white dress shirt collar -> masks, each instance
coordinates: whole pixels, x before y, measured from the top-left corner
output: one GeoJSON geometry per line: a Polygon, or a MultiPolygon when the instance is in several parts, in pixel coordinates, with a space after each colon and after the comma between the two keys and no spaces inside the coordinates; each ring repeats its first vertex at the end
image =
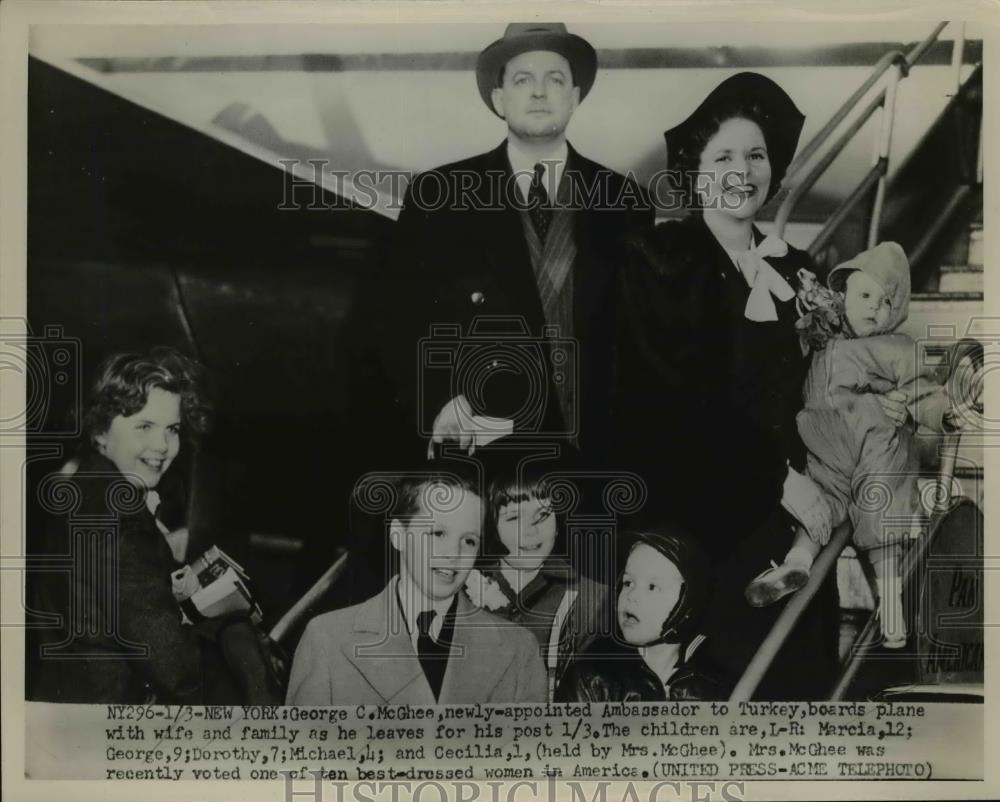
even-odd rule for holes
{"type": "Polygon", "coordinates": [[[443,600],[430,600],[418,588],[404,568],[400,572],[397,580],[396,593],[414,650],[416,652],[419,633],[417,618],[420,613],[425,611],[434,610],[436,614],[431,623],[430,632],[431,638],[438,642],[444,623],[445,617],[455,598],[451,597],[443,600]]]}
{"type": "Polygon", "coordinates": [[[568,145],[565,139],[549,152],[540,157],[527,154],[514,142],[508,138],[507,143],[507,154],[516,179],[522,200],[527,201],[529,188],[533,179],[535,164],[542,163],[545,169],[543,181],[550,200],[554,200],[555,193],[559,186],[568,156],[568,145]]]}

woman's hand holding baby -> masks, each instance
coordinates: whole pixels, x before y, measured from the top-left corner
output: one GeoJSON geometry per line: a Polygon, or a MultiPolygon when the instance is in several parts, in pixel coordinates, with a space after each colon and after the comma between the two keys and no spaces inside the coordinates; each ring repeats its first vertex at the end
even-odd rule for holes
{"type": "Polygon", "coordinates": [[[898,389],[894,389],[882,394],[875,394],[876,398],[886,415],[897,427],[903,425],[907,420],[909,414],[908,405],[909,400],[907,395],[898,389]]]}

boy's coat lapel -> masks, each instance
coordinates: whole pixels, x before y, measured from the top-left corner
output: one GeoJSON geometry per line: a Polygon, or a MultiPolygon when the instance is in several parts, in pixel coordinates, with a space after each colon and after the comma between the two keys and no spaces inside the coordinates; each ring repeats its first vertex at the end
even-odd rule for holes
{"type": "Polygon", "coordinates": [[[379,694],[387,704],[421,704],[434,705],[436,701],[413,647],[395,597],[396,580],[392,580],[381,593],[359,607],[353,623],[355,636],[354,642],[343,645],[344,655],[379,694]]]}
{"type": "Polygon", "coordinates": [[[380,695],[387,704],[425,705],[480,702],[488,699],[511,665],[512,653],[503,647],[502,635],[495,620],[488,619],[459,591],[452,646],[439,700],[435,698],[415,652],[395,597],[396,580],[392,580],[380,594],[359,606],[353,622],[355,641],[342,647],[345,657],[380,695]]]}
{"type": "Polygon", "coordinates": [[[442,686],[440,703],[471,703],[488,700],[509,667],[512,659],[511,650],[504,649],[502,637],[496,621],[488,619],[460,590],[459,594],[451,653],[442,686]]]}

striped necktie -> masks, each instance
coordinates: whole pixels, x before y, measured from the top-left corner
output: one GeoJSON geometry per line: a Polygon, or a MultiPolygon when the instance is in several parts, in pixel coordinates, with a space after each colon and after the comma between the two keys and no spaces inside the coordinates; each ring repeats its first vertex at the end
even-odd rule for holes
{"type": "Polygon", "coordinates": [[[552,214],[552,210],[548,206],[548,195],[543,184],[544,174],[544,165],[538,162],[534,167],[534,176],[529,188],[528,196],[529,212],[531,220],[540,241],[544,246],[552,214]]]}
{"type": "Polygon", "coordinates": [[[417,616],[416,624],[419,633],[417,641],[417,653],[421,666],[436,699],[440,697],[443,680],[450,650],[449,645],[440,643],[434,640],[430,633],[431,627],[436,614],[434,610],[420,612],[417,616]]]}

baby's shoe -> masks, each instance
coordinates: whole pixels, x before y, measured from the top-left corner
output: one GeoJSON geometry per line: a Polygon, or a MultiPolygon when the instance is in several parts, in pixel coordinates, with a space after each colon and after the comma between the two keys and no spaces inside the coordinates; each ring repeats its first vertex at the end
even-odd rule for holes
{"type": "Polygon", "coordinates": [[[745,590],[745,597],[750,605],[754,607],[765,607],[798,590],[806,585],[810,576],[810,570],[808,566],[795,562],[785,562],[779,565],[772,561],[772,567],[764,571],[748,584],[745,590]]]}

